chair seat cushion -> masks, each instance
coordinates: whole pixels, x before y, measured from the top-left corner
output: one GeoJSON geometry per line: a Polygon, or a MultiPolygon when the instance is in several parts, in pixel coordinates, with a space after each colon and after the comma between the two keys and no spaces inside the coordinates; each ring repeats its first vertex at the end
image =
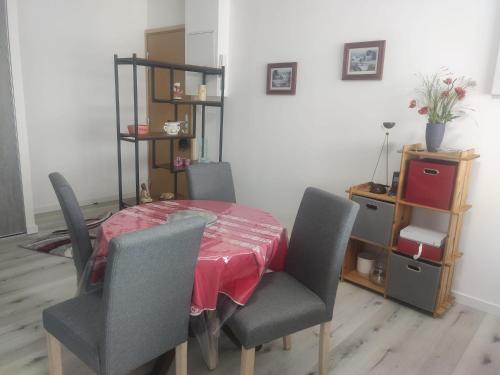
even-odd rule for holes
{"type": "Polygon", "coordinates": [[[71,299],[53,306],[43,311],[43,324],[45,329],[93,370],[98,372],[99,368],[99,361],[98,344],[100,336],[103,332],[101,312],[101,308],[102,290],[98,290],[92,293],[82,295],[71,299]]]}
{"type": "Polygon", "coordinates": [[[324,322],[327,320],[325,304],[316,294],[285,272],[266,273],[247,304],[236,312],[229,320],[228,325],[244,347],[251,348],[324,322]]]}

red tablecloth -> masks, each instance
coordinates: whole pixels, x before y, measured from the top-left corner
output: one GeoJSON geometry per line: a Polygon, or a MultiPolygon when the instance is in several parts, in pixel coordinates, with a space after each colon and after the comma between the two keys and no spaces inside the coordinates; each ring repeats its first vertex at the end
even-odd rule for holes
{"type": "Polygon", "coordinates": [[[115,236],[164,224],[168,215],[176,211],[190,209],[201,209],[210,211],[216,214],[218,218],[216,222],[205,229],[196,266],[192,299],[191,315],[198,315],[205,310],[212,310],[216,308],[218,293],[223,293],[230,297],[237,304],[244,305],[249,299],[263,274],[267,268],[277,271],[283,270],[288,243],[286,229],[270,214],[260,210],[242,205],[223,202],[195,200],[157,202],[128,208],[115,214],[102,224],[97,239],[91,273],[92,282],[101,281],[104,276],[109,242],[115,236]]]}

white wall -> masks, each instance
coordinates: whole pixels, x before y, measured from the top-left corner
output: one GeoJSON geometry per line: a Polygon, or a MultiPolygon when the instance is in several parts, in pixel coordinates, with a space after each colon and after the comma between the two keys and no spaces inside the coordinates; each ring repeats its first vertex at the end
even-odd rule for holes
{"type": "Polygon", "coordinates": [[[476,92],[470,100],[477,111],[471,116],[448,127],[443,147],[475,147],[482,155],[475,165],[469,199],[474,206],[466,218],[462,234],[461,249],[465,254],[457,269],[455,289],[461,300],[500,311],[500,295],[494,286],[500,286],[500,255],[496,239],[500,202],[497,198],[500,184],[500,149],[497,144],[500,137],[500,100],[491,98],[490,93],[500,36],[500,8],[497,0],[423,0],[417,4],[398,0],[382,0],[370,5],[364,0],[319,0],[312,2],[293,0],[241,0],[232,3],[230,61],[231,96],[227,99],[225,123],[225,159],[231,161],[234,169],[237,197],[240,202],[264,208],[275,214],[287,225],[291,227],[304,187],[314,185],[342,195],[349,185],[369,180],[384,134],[379,125],[384,121],[394,121],[398,124],[392,133],[391,170],[399,169],[399,155],[394,151],[403,144],[424,141],[425,119],[406,108],[419,81],[415,73],[430,73],[445,65],[458,74],[473,77],[479,83],[476,92]],[[341,81],[341,71],[343,42],[387,39],[384,80],[372,82],[341,81]],[[297,96],[265,96],[266,63],[298,61],[297,96]]]}
{"type": "Polygon", "coordinates": [[[184,24],[184,17],[185,9],[184,0],[147,0],[147,25],[148,29],[180,25],[184,24]]]}
{"type": "MultiPolygon", "coordinates": [[[[29,137],[35,211],[57,209],[58,205],[47,176],[51,171],[59,171],[65,175],[73,186],[81,204],[117,196],[117,169],[113,55],[128,56],[135,52],[143,57],[147,13],[146,2],[131,0],[92,0],[80,1],[48,0],[41,2],[37,0],[18,1],[19,31],[26,110],[26,118],[29,137]]],[[[122,124],[132,123],[132,77],[130,67],[120,69],[122,124]]],[[[133,192],[132,145],[124,144],[125,192],[133,192]]],[[[140,121],[144,121],[144,73],[139,71],[140,100],[140,121]]]]}

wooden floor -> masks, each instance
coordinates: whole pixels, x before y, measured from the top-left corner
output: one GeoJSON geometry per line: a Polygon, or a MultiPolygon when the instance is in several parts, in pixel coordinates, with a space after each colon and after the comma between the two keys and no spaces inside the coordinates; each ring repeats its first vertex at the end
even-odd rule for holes
{"type": "MultiPolygon", "coordinates": [[[[426,374],[481,375],[500,374],[500,318],[457,304],[442,318],[436,319],[367,291],[343,282],[339,288],[332,327],[329,363],[330,373],[339,375],[374,374],[426,374]]],[[[45,338],[41,322],[41,313],[44,308],[73,296],[75,292],[75,272],[71,260],[20,249],[18,245],[29,241],[29,236],[19,236],[0,240],[0,374],[47,374],[47,364],[45,338]]],[[[256,356],[255,374],[269,375],[280,374],[307,375],[316,374],[319,326],[293,335],[291,351],[282,351],[280,340],[267,344],[256,356]]],[[[219,367],[214,371],[208,371],[205,367],[196,341],[190,341],[188,368],[190,374],[202,375],[239,374],[239,351],[223,335],[221,339],[219,367]]],[[[63,354],[65,374],[75,375],[92,373],[76,358],[66,350],[63,354]]],[[[37,222],[41,231],[51,230],[64,224],[59,213],[39,215],[37,222]]],[[[90,217],[107,211],[115,205],[102,205],[85,207],[85,216],[90,217]]],[[[146,373],[150,366],[146,366],[133,373],[146,373]]],[[[172,367],[168,375],[176,373],[172,367]]]]}

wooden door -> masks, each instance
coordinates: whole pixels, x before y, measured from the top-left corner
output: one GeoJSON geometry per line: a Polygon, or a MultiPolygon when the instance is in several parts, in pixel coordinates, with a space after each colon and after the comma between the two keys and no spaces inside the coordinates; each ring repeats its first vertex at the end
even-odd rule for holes
{"type": "MultiPolygon", "coordinates": [[[[185,64],[185,33],[184,26],[164,29],[146,31],[146,50],[148,59],[153,60],[181,64],[185,64]]],[[[153,149],[151,142],[149,148],[149,179],[151,195],[156,200],[163,192],[175,192],[175,175],[165,168],[154,168],[152,155],[153,149]]],[[[175,120],[175,106],[171,104],[159,103],[153,103],[151,96],[151,78],[148,74],[148,116],[152,132],[163,131],[163,125],[168,120],[175,120]]],[[[181,143],[177,140],[172,142],[168,141],[156,141],[155,158],[157,165],[163,165],[170,162],[170,148],[173,143],[175,156],[191,157],[191,141],[181,143]]],[[[169,98],[171,85],[175,82],[180,82],[183,89],[185,88],[185,72],[179,71],[174,71],[174,80],[170,83],[170,71],[165,69],[155,69],[155,97],[160,98],[169,98]]],[[[178,198],[187,198],[187,185],[185,173],[181,172],[178,176],[178,198]]],[[[191,107],[186,105],[178,105],[178,121],[187,119],[191,124],[191,107]]]]}
{"type": "Polygon", "coordinates": [[[0,237],[26,232],[22,186],[15,114],[12,87],[10,64],[10,53],[9,49],[6,7],[6,0],[0,0],[0,119],[0,221],[0,237]]]}

